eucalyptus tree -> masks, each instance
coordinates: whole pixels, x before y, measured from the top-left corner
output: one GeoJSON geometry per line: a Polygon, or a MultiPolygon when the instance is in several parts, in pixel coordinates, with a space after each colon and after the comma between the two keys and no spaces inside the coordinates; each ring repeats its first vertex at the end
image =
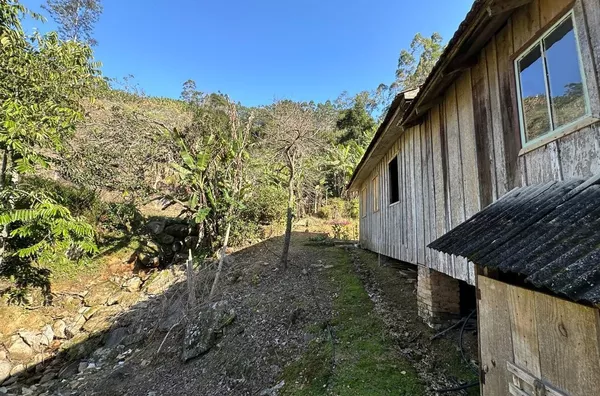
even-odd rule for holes
{"type": "Polygon", "coordinates": [[[47,0],[46,4],[41,7],[48,11],[59,27],[58,31],[61,39],[79,41],[92,45],[96,45],[97,41],[93,38],[94,27],[103,11],[103,7],[100,0],[47,0]]]}
{"type": "Polygon", "coordinates": [[[387,108],[397,93],[409,89],[416,88],[423,84],[437,62],[445,47],[443,43],[443,38],[439,33],[435,32],[429,37],[424,36],[419,33],[415,35],[408,49],[402,49],[399,56],[395,79],[391,84],[380,84],[376,91],[376,96],[380,106],[387,108]]]}

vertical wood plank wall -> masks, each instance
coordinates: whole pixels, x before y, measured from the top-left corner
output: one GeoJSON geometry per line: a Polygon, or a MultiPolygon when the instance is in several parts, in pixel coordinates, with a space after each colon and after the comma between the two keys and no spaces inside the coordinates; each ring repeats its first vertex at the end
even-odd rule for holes
{"type": "Polygon", "coordinates": [[[506,368],[506,362],[510,362],[553,387],[571,396],[584,396],[598,394],[598,383],[600,383],[600,318],[598,309],[588,307],[544,294],[509,285],[480,275],[478,282],[478,287],[482,293],[479,302],[479,341],[481,356],[481,366],[486,378],[482,386],[482,396],[502,396],[510,394],[508,389],[509,383],[513,382],[512,377],[506,368]]]}
{"type": "MultiPolygon", "coordinates": [[[[424,116],[420,124],[398,133],[398,139],[361,188],[368,187],[366,213],[361,214],[360,239],[363,246],[378,253],[415,264],[424,265],[471,284],[475,283],[474,266],[463,259],[449,256],[427,249],[426,245],[441,236],[514,188],[519,186],[572,178],[585,178],[600,173],[600,124],[594,124],[530,152],[519,156],[521,148],[512,57],[541,29],[570,4],[570,0],[534,0],[529,4],[517,10],[506,24],[481,51],[476,65],[467,70],[446,90],[441,101],[424,116]],[[388,164],[396,155],[398,159],[400,186],[400,202],[390,205],[388,164]],[[374,214],[371,179],[376,175],[380,176],[380,210],[374,214]]],[[[600,75],[600,0],[576,0],[574,8],[591,105],[600,111],[600,94],[597,89],[600,75]]]]}

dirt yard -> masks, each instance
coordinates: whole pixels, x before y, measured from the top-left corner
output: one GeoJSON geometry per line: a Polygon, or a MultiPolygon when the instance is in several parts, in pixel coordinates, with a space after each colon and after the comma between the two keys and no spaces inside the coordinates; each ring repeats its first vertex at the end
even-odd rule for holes
{"type": "MultiPolygon", "coordinates": [[[[219,294],[211,303],[200,303],[193,309],[188,306],[184,271],[179,271],[166,291],[153,295],[115,316],[108,330],[72,347],[85,352],[72,361],[46,362],[47,366],[60,365],[57,376],[43,381],[37,376],[0,388],[0,393],[31,395],[127,395],[135,396],[212,395],[435,395],[439,389],[456,387],[476,380],[476,376],[462,359],[458,345],[458,328],[431,342],[433,331],[419,321],[416,312],[416,269],[392,262],[379,263],[376,255],[350,245],[340,246],[309,233],[295,233],[293,240],[290,266],[285,270],[278,265],[278,255],[281,239],[275,238],[235,253],[226,261],[219,294]],[[190,338],[197,356],[183,363],[181,350],[190,338]],[[189,329],[210,327],[211,333],[205,339],[189,329]]],[[[214,276],[211,268],[200,268],[197,273],[196,294],[201,302],[214,276]]],[[[465,336],[468,355],[475,353],[475,334],[469,330],[465,336]]],[[[479,394],[475,389],[450,394],[479,394]]]]}

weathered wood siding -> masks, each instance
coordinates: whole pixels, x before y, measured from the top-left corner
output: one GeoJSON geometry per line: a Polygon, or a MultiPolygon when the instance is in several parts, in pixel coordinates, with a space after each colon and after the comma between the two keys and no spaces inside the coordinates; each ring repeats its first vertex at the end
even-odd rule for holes
{"type": "MultiPolygon", "coordinates": [[[[516,53],[551,21],[565,11],[571,2],[566,0],[535,0],[514,13],[506,24],[479,53],[475,65],[464,71],[448,89],[440,100],[423,118],[420,124],[398,133],[398,139],[368,179],[380,174],[380,212],[372,213],[373,202],[368,202],[366,216],[361,218],[360,235],[362,245],[371,250],[407,262],[424,265],[474,285],[475,281],[474,266],[462,259],[427,250],[426,245],[518,186],[577,177],[587,177],[600,172],[600,124],[593,124],[520,156],[521,148],[513,60],[516,53]],[[398,155],[400,186],[400,202],[389,205],[388,162],[398,155]]],[[[593,114],[600,114],[598,83],[600,79],[600,0],[576,0],[574,8],[586,78],[593,114]]],[[[369,189],[368,200],[372,200],[373,194],[369,189]]]]}
{"type": "Polygon", "coordinates": [[[486,379],[482,383],[482,396],[502,396],[511,394],[508,387],[515,387],[533,395],[533,386],[525,381],[515,380],[507,368],[507,361],[534,378],[543,382],[561,393],[576,396],[598,395],[598,383],[600,383],[600,323],[598,310],[480,276],[478,282],[481,298],[478,305],[479,325],[479,343],[481,350],[481,367],[486,379]]]}

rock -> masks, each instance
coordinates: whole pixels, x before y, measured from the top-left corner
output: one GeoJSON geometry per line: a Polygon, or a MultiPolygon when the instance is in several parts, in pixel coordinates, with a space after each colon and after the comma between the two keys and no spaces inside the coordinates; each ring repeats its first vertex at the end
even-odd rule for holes
{"type": "Polygon", "coordinates": [[[259,393],[259,396],[275,396],[279,394],[279,390],[285,386],[285,382],[283,379],[282,381],[278,383],[278,384],[271,388],[267,389],[264,390],[259,393]]]}
{"type": "Polygon", "coordinates": [[[12,377],[21,375],[26,370],[26,366],[23,364],[18,364],[11,368],[10,375],[12,377]]]}
{"type": "Polygon", "coordinates": [[[12,336],[9,342],[9,346],[7,349],[10,355],[11,359],[19,361],[24,361],[30,359],[34,354],[34,350],[18,335],[14,335],[16,336],[12,336]]]}
{"type": "Polygon", "coordinates": [[[43,343],[43,336],[40,334],[34,332],[28,331],[22,331],[17,334],[23,339],[27,345],[28,345],[35,351],[41,351],[42,347],[41,346],[43,343]]]}
{"type": "Polygon", "coordinates": [[[0,394],[7,394],[8,392],[8,388],[6,387],[0,387],[0,394]]]}
{"type": "Polygon", "coordinates": [[[175,241],[171,246],[171,250],[174,252],[178,252],[182,250],[184,245],[183,246],[183,242],[179,241],[175,241]]]}
{"type": "Polygon", "coordinates": [[[120,290],[120,286],[113,282],[107,281],[92,286],[89,290],[89,293],[85,297],[84,301],[87,306],[92,307],[98,305],[105,305],[109,297],[120,290]]]}
{"type": "Polygon", "coordinates": [[[122,286],[122,287],[128,291],[131,292],[136,292],[140,289],[143,282],[142,282],[141,278],[137,277],[133,277],[124,282],[122,286]]]}
{"type": "Polygon", "coordinates": [[[229,304],[225,301],[221,301],[214,304],[208,308],[201,310],[195,320],[191,321],[187,326],[185,330],[184,343],[181,358],[184,362],[204,354],[210,350],[216,343],[218,337],[223,329],[234,321],[236,316],[234,311],[229,308],[229,304]]]}
{"type": "Polygon", "coordinates": [[[199,239],[198,237],[194,236],[187,236],[184,240],[184,241],[186,248],[190,249],[194,249],[198,243],[199,239]]]}
{"type": "Polygon", "coordinates": [[[56,371],[49,371],[45,373],[44,374],[38,383],[42,384],[46,383],[57,378],[58,374],[56,371]]]}
{"type": "Polygon", "coordinates": [[[39,365],[44,362],[45,358],[49,357],[48,356],[41,353],[39,354],[35,355],[35,357],[31,360],[27,362],[26,366],[26,370],[29,371],[35,371],[38,366],[39,365]]]}
{"type": "Polygon", "coordinates": [[[85,371],[88,367],[88,362],[80,362],[78,366],[78,372],[81,373],[85,371]]]}
{"type": "Polygon", "coordinates": [[[63,379],[68,378],[76,374],[77,374],[78,370],[79,363],[75,361],[62,368],[58,373],[58,375],[57,375],[59,379],[63,379]]]}
{"type": "Polygon", "coordinates": [[[171,286],[175,279],[174,274],[168,270],[167,270],[157,272],[150,277],[145,283],[143,289],[147,294],[160,294],[167,290],[171,286]]]}
{"type": "Polygon", "coordinates": [[[175,237],[171,236],[173,235],[165,234],[159,234],[156,238],[156,239],[159,243],[164,245],[168,245],[172,244],[175,240],[175,237]]]}
{"type": "Polygon", "coordinates": [[[8,355],[7,354],[4,350],[0,350],[0,361],[6,360],[8,359],[8,355]]]}
{"type": "Polygon", "coordinates": [[[9,362],[5,360],[1,361],[0,362],[0,384],[1,384],[7,379],[10,377],[10,373],[12,368],[12,364],[9,362]]]}
{"type": "Polygon", "coordinates": [[[189,235],[189,226],[186,224],[174,224],[168,226],[164,229],[164,233],[170,235],[179,239],[183,239],[189,235]]]}
{"type": "Polygon", "coordinates": [[[128,328],[124,327],[120,327],[110,331],[104,338],[104,346],[107,348],[111,348],[115,347],[121,343],[124,338],[128,335],[128,328]]]}
{"type": "Polygon", "coordinates": [[[71,325],[67,327],[65,333],[67,337],[65,338],[71,338],[78,334],[83,326],[86,322],[86,318],[85,318],[84,314],[80,314],[78,315],[77,315],[74,321],[71,325]]]}
{"type": "Polygon", "coordinates": [[[21,390],[21,394],[24,396],[28,396],[33,395],[35,388],[33,387],[30,388],[24,387],[21,390]]]}
{"type": "Polygon", "coordinates": [[[83,330],[95,334],[105,331],[107,329],[112,325],[114,317],[121,312],[121,307],[113,305],[114,306],[106,307],[96,312],[94,316],[83,325],[83,330]]]}
{"type": "Polygon", "coordinates": [[[153,221],[147,224],[147,228],[152,234],[157,235],[162,233],[165,229],[166,225],[166,221],[162,220],[158,220],[160,221],[153,221]]]}
{"type": "Polygon", "coordinates": [[[46,346],[50,345],[54,339],[55,337],[54,330],[53,332],[52,326],[48,325],[47,325],[42,328],[41,339],[41,343],[46,346]]]}
{"type": "Polygon", "coordinates": [[[101,310],[103,306],[99,305],[91,307],[86,307],[86,309],[81,313],[84,317],[87,320],[91,319],[97,312],[101,310]]]}

